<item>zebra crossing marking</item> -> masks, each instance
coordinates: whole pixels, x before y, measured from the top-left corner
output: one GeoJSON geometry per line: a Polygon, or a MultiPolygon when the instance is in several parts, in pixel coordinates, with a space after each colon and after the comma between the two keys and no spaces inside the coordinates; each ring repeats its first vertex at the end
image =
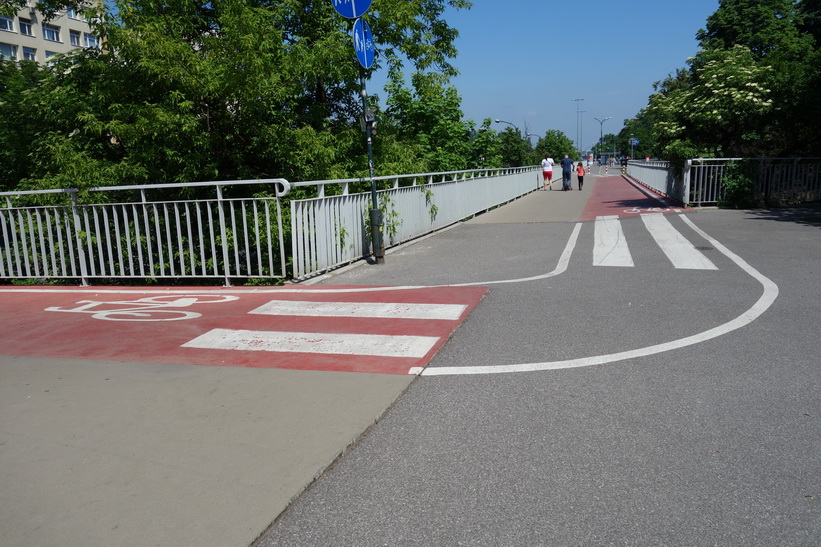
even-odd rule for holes
{"type": "MultiPolygon", "coordinates": [[[[717,266],[703,254],[679,232],[675,228],[663,213],[641,214],[643,223],[658,246],[676,269],[707,270],[718,270],[717,266]]],[[[618,216],[598,216],[594,225],[594,237],[593,266],[601,266],[634,267],[634,263],[618,216]]]]}
{"type": "Polygon", "coordinates": [[[295,353],[328,354],[387,357],[422,358],[440,341],[440,337],[430,336],[345,334],[297,332],[240,330],[217,328],[205,333],[182,345],[188,348],[295,353]]]}
{"type": "Polygon", "coordinates": [[[459,319],[468,306],[460,304],[389,303],[373,302],[329,302],[307,301],[273,300],[249,312],[250,314],[314,317],[386,318],[416,319],[427,320],[446,320],[455,321],[459,319]]]}
{"type": "Polygon", "coordinates": [[[663,214],[642,214],[641,218],[651,235],[676,269],[719,270],[714,264],[675,229],[663,214]]]}
{"type": "Polygon", "coordinates": [[[618,216],[598,216],[594,225],[595,235],[595,240],[593,258],[593,265],[598,266],[627,267],[633,267],[634,263],[627,244],[618,216]]]}

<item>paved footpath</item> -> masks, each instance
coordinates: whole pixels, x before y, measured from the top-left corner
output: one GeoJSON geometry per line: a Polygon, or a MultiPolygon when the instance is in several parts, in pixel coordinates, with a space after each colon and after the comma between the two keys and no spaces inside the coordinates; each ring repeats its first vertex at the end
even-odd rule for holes
{"type": "MultiPolygon", "coordinates": [[[[266,544],[276,544],[282,528],[268,527],[324,470],[352,448],[396,403],[432,359],[441,357],[442,365],[493,358],[492,352],[514,349],[526,363],[532,348],[509,332],[490,350],[480,343],[484,358],[460,344],[446,344],[480,308],[496,310],[494,322],[509,313],[527,314],[528,301],[510,300],[516,313],[487,300],[489,281],[540,275],[555,268],[567,233],[581,220],[592,226],[598,217],[617,217],[629,224],[641,212],[676,213],[676,209],[633,186],[620,176],[588,176],[583,192],[538,191],[468,222],[470,236],[459,227],[387,253],[387,267],[359,265],[316,280],[317,284],[274,289],[159,289],[129,291],[100,287],[55,292],[53,288],[3,288],[0,297],[0,445],[3,545],[249,545],[268,529],[266,544]],[[439,238],[460,240],[446,261],[426,250],[439,238]],[[495,260],[476,260],[490,254],[495,260]]],[[[339,544],[332,536],[312,542],[301,532],[280,539],[282,544],[339,544]]],[[[630,248],[637,262],[642,259],[642,245],[630,248]]],[[[602,234],[614,226],[602,221],[602,234]]]]}

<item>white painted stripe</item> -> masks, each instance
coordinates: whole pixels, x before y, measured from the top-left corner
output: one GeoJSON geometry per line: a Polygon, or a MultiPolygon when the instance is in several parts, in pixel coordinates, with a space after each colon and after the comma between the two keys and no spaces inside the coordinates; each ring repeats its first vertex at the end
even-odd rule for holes
{"type": "Polygon", "coordinates": [[[779,288],[774,282],[759,272],[737,255],[699,228],[688,217],[682,216],[682,220],[720,252],[726,256],[746,273],[763,285],[763,293],[753,306],[731,321],[697,334],[668,342],[637,349],[612,354],[550,362],[498,365],[455,367],[412,367],[408,374],[430,376],[451,375],[468,375],[542,371],[564,369],[599,365],[653,355],[694,345],[722,336],[750,324],[770,308],[779,295],[779,288]]]}
{"type": "Polygon", "coordinates": [[[250,314],[316,317],[386,318],[414,319],[433,320],[458,320],[467,307],[466,305],[456,304],[389,303],[349,302],[322,302],[273,300],[249,312],[250,314]]]}
{"type": "Polygon", "coordinates": [[[596,218],[595,226],[593,266],[633,267],[634,265],[618,216],[600,216],[596,218]]]}
{"type": "Polygon", "coordinates": [[[437,337],[423,336],[346,334],[291,332],[262,331],[221,329],[214,329],[182,345],[189,348],[236,350],[245,351],[291,352],[300,353],[333,354],[369,356],[421,358],[425,356],[440,339],[437,337]]]}
{"type": "Polygon", "coordinates": [[[577,243],[580,231],[582,227],[582,223],[577,223],[572,232],[555,269],[547,273],[524,278],[517,278],[502,280],[464,283],[445,285],[451,287],[480,286],[499,284],[505,284],[525,282],[540,280],[558,276],[566,271],[568,267],[570,259],[577,243]]]}
{"type": "Polygon", "coordinates": [[[645,225],[656,242],[676,269],[684,269],[717,270],[718,268],[705,256],[700,252],[685,238],[676,230],[663,214],[643,214],[641,217],[645,225]]]}

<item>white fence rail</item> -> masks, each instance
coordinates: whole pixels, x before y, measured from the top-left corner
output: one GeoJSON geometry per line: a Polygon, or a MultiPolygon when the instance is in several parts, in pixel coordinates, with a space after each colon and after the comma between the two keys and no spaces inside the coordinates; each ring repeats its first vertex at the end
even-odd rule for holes
{"type": "MultiPolygon", "coordinates": [[[[0,279],[79,279],[84,286],[91,280],[142,279],[222,279],[227,286],[234,279],[260,279],[303,278],[370,255],[369,211],[370,193],[348,194],[348,185],[362,179],[306,182],[291,184],[282,178],[258,181],[234,181],[93,188],[86,196],[101,195],[99,203],[79,204],[77,189],[0,193],[0,246],[0,279]],[[293,186],[316,187],[317,198],[291,201],[291,246],[285,241],[281,201],[293,186]],[[162,191],[165,196],[171,188],[206,198],[151,200],[152,192],[162,191]],[[292,251],[293,272],[286,272],[288,248],[292,251]],[[330,187],[341,195],[327,196],[326,187],[330,187]]],[[[391,246],[438,229],[536,190],[539,176],[534,167],[379,177],[380,185],[389,180],[392,188],[378,191],[378,199],[385,212],[384,225],[385,245],[391,246]]]]}
{"type": "MultiPolygon", "coordinates": [[[[493,170],[477,170],[404,176],[379,178],[394,180],[392,189],[378,191],[378,202],[385,216],[383,221],[385,246],[389,247],[434,231],[534,191],[538,187],[540,174],[534,167],[493,170]],[[411,185],[399,186],[403,182],[411,185]]],[[[362,258],[370,254],[369,210],[371,206],[370,193],[343,195],[291,201],[293,273],[294,279],[302,279],[362,258]]],[[[321,183],[296,183],[295,186],[321,183]]]]}
{"type": "Polygon", "coordinates": [[[681,174],[676,174],[668,162],[653,162],[631,161],[628,165],[628,173],[641,183],[684,204],[699,206],[716,205],[724,198],[723,181],[730,165],[743,161],[747,164],[747,175],[751,177],[754,195],[763,202],[795,203],[821,200],[821,158],[757,158],[746,160],[742,158],[689,159],[681,174]]]}
{"type": "Polygon", "coordinates": [[[628,166],[628,174],[648,187],[683,204],[688,203],[690,191],[689,186],[689,177],[685,171],[685,175],[676,177],[674,171],[668,162],[660,161],[649,162],[645,161],[629,161],[628,166]]]}
{"type": "Polygon", "coordinates": [[[79,278],[84,285],[91,279],[142,279],[219,278],[229,285],[232,278],[281,278],[286,276],[280,197],[288,191],[288,183],[281,178],[264,181],[242,181],[113,187],[92,189],[99,192],[140,191],[140,202],[78,204],[76,190],[58,191],[71,196],[71,204],[17,207],[12,199],[56,192],[4,192],[6,207],[0,208],[0,278],[13,279],[79,278]],[[215,198],[172,201],[148,201],[150,190],[205,187],[216,194],[215,198]],[[222,186],[242,186],[247,184],[273,186],[275,198],[225,198],[222,186]]]}

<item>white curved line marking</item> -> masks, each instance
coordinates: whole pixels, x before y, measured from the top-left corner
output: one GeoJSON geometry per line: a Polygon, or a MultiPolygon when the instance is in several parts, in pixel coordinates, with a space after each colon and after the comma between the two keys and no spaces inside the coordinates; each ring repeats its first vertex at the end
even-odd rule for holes
{"type": "Polygon", "coordinates": [[[778,286],[716,240],[697,227],[685,216],[680,217],[695,231],[747,273],[761,283],[764,290],[762,295],[752,307],[731,321],[698,334],[664,343],[637,349],[611,354],[551,362],[465,367],[429,367],[424,369],[417,367],[410,369],[409,374],[417,374],[426,376],[496,374],[503,373],[543,371],[592,366],[652,355],[693,345],[721,336],[747,325],[759,317],[772,305],[779,293],[778,286]]]}

